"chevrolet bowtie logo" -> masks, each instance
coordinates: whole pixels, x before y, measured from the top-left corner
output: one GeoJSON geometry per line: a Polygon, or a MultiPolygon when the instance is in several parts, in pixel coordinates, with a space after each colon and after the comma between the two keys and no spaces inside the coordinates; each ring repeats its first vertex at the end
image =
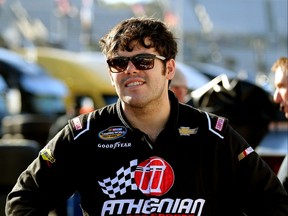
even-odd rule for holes
{"type": "Polygon", "coordinates": [[[186,127],[180,127],[179,130],[180,135],[183,136],[190,136],[192,134],[196,134],[198,130],[198,128],[190,129],[192,128],[186,127]]]}

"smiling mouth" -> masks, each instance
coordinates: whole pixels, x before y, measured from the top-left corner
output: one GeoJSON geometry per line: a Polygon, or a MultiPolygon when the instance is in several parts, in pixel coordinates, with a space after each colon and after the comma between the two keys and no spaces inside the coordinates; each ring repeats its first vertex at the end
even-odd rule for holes
{"type": "Polygon", "coordinates": [[[138,86],[143,84],[145,82],[133,82],[126,85],[128,87],[138,86]]]}

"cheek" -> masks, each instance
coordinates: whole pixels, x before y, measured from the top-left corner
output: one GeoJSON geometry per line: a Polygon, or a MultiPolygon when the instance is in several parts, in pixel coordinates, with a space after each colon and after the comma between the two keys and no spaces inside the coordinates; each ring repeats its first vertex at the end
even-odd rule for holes
{"type": "Polygon", "coordinates": [[[116,87],[115,86],[115,77],[110,73],[109,72],[110,79],[112,86],[116,87]]]}

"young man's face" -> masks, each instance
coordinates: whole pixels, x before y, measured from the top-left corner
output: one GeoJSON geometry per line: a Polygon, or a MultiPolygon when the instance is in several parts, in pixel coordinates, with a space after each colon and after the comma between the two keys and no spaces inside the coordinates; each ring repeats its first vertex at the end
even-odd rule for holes
{"type": "Polygon", "coordinates": [[[281,67],[278,67],[275,72],[274,85],[275,83],[275,91],[274,96],[273,98],[276,103],[280,104],[281,110],[285,112],[285,116],[288,120],[288,75],[287,71],[283,71],[281,67]]]}
{"type": "MultiPolygon", "coordinates": [[[[165,97],[167,97],[168,87],[168,80],[172,79],[174,75],[175,68],[175,64],[174,60],[170,60],[166,62],[160,59],[156,58],[154,60],[154,67],[150,69],[146,70],[137,69],[130,59],[127,68],[123,72],[117,73],[112,73],[110,70],[110,76],[112,83],[115,87],[118,94],[123,103],[133,107],[142,108],[150,104],[156,104],[160,102],[165,97]]],[[[120,50],[118,51],[117,56],[130,57],[140,54],[150,54],[159,55],[154,48],[147,49],[138,44],[135,43],[133,47],[133,51],[131,52],[120,50]]]]}

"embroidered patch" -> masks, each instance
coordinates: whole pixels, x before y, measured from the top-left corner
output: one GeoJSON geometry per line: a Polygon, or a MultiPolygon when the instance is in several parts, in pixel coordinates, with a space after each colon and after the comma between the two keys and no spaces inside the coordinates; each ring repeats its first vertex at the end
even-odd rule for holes
{"type": "Polygon", "coordinates": [[[215,128],[220,131],[222,131],[225,119],[224,121],[224,118],[218,118],[216,124],[215,128]]]}
{"type": "Polygon", "coordinates": [[[51,150],[46,148],[45,148],[41,150],[40,153],[41,156],[43,160],[48,161],[52,163],[53,163],[57,160],[52,156],[51,150]]]}
{"type": "Polygon", "coordinates": [[[78,130],[82,129],[82,125],[80,120],[79,117],[75,117],[77,118],[73,118],[72,121],[74,126],[76,130],[78,130]]]}
{"type": "Polygon", "coordinates": [[[110,127],[102,131],[100,131],[98,136],[103,140],[114,140],[122,137],[127,133],[127,129],[125,127],[121,126],[114,126],[110,127]]]}
{"type": "Polygon", "coordinates": [[[193,134],[196,134],[198,130],[198,128],[191,129],[190,127],[183,127],[182,125],[179,129],[179,132],[181,136],[189,136],[193,134]]]}
{"type": "Polygon", "coordinates": [[[249,147],[247,148],[242,152],[238,155],[238,160],[240,161],[245,158],[245,157],[255,151],[254,150],[252,147],[249,147]]]}

